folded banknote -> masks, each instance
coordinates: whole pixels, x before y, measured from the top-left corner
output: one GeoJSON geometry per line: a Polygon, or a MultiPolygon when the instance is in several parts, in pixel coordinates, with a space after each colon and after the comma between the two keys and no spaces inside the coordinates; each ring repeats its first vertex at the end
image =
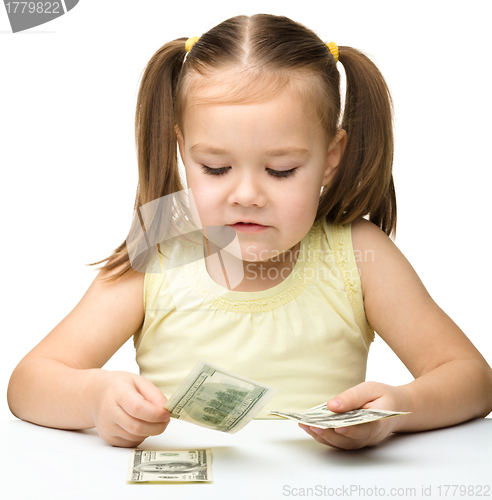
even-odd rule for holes
{"type": "Polygon", "coordinates": [[[340,413],[331,412],[327,407],[327,403],[323,403],[315,407],[306,410],[294,412],[274,411],[270,411],[272,414],[293,420],[306,425],[326,429],[343,427],[361,424],[385,418],[407,414],[410,412],[400,412],[383,410],[369,409],[357,409],[346,412],[340,413]]]}

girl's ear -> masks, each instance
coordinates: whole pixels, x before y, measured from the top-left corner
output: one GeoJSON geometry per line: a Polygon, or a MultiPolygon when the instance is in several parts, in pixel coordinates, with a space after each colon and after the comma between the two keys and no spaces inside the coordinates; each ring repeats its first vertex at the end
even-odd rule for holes
{"type": "Polygon", "coordinates": [[[339,129],[330,145],[327,156],[326,164],[324,174],[322,181],[322,186],[326,186],[333,178],[336,173],[338,167],[344,154],[347,142],[347,132],[343,129],[339,129]]]}

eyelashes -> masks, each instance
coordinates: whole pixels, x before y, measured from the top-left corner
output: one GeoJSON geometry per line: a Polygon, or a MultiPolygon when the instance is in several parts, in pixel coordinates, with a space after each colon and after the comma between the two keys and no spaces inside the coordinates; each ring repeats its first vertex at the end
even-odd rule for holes
{"type": "MultiPolygon", "coordinates": [[[[286,178],[295,175],[297,167],[290,170],[284,171],[279,171],[271,169],[267,169],[272,177],[281,178],[286,178]]],[[[225,174],[229,167],[211,168],[206,165],[202,165],[204,172],[209,175],[219,176],[225,174]]]]}

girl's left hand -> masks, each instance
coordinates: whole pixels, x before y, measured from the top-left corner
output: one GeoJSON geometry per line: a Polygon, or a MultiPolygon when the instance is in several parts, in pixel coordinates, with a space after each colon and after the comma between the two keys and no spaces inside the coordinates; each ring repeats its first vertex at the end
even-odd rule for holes
{"type": "MultiPolygon", "coordinates": [[[[394,431],[400,419],[407,416],[399,416],[379,420],[367,423],[332,429],[323,429],[301,424],[297,424],[320,443],[336,448],[349,450],[372,446],[383,440],[394,431]]],[[[410,411],[408,404],[401,388],[375,382],[364,382],[351,388],[327,402],[328,410],[339,413],[361,408],[369,408],[398,411],[410,411]]]]}

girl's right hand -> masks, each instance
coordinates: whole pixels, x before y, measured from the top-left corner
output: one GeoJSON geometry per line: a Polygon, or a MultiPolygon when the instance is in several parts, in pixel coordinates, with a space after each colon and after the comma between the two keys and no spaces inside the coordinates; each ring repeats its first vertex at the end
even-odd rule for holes
{"type": "Polygon", "coordinates": [[[91,412],[94,424],[102,439],[113,446],[128,447],[135,447],[142,443],[147,437],[161,434],[166,428],[170,420],[170,412],[162,407],[168,400],[155,385],[143,377],[129,372],[100,370],[100,376],[97,380],[91,401],[91,412]]]}

